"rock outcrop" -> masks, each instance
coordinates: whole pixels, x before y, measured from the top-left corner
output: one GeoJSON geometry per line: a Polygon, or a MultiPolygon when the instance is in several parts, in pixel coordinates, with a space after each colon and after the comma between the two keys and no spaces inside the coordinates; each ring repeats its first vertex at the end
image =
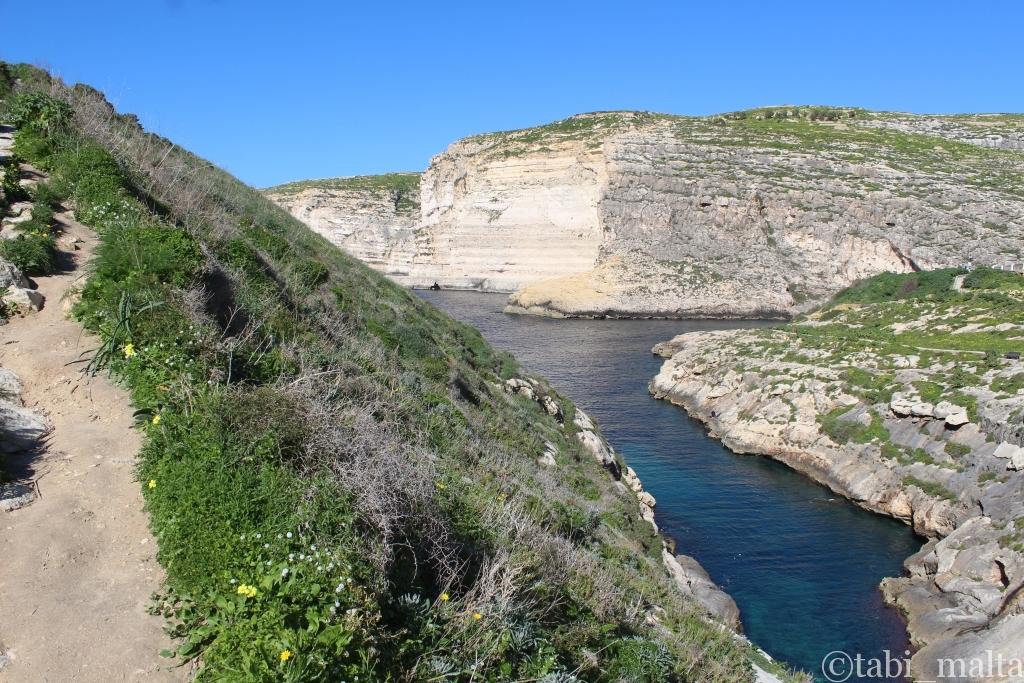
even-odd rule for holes
{"type": "Polygon", "coordinates": [[[333,241],[407,285],[510,291],[509,311],[558,316],[685,317],[783,317],[806,309],[856,280],[884,271],[907,272],[965,263],[998,264],[1024,249],[1024,201],[1016,180],[1024,170],[1024,116],[974,116],[947,117],[785,107],[704,118],[635,113],[586,114],[538,128],[477,136],[458,141],[433,159],[420,184],[417,214],[399,216],[373,198],[333,197],[332,181],[304,183],[306,195],[297,200],[272,187],[268,194],[333,241]]]}
{"type": "MultiPolygon", "coordinates": [[[[1014,344],[1022,308],[1012,315],[991,301],[1009,302],[1017,290],[1010,287],[1002,299],[990,292],[971,299],[959,294],[944,298],[938,293],[911,304],[838,305],[786,329],[738,330],[688,333],[653,348],[667,359],[649,387],[654,395],[680,405],[706,425],[712,435],[736,452],[764,455],[783,462],[869,510],[902,519],[928,540],[919,553],[906,560],[907,575],[884,580],[883,595],[907,615],[909,632],[918,650],[911,661],[915,677],[928,680],[967,680],[944,677],[938,663],[945,658],[988,656],[1024,657],[1024,465],[1024,368],[1019,361],[968,350],[926,348],[930,334],[940,340],[964,320],[976,321],[974,331],[994,328],[989,317],[1002,319],[1004,343],[1014,344]],[[898,333],[909,328],[920,336],[915,350],[898,333]],[[920,317],[893,321],[895,311],[905,315],[911,311],[920,317]],[[855,336],[871,320],[877,326],[862,337],[855,336]]],[[[990,336],[980,343],[1000,344],[990,336]]],[[[964,339],[967,348],[979,341],[964,339]]]]}
{"type": "Polygon", "coordinates": [[[17,267],[0,257],[0,305],[27,310],[39,310],[43,303],[43,296],[33,288],[30,282],[17,267]]]}
{"type": "MultiPolygon", "coordinates": [[[[4,457],[33,450],[41,447],[51,428],[45,418],[38,413],[26,407],[22,399],[22,383],[15,373],[5,368],[0,368],[0,468],[4,457]]],[[[35,499],[36,489],[32,482],[18,481],[6,481],[0,477],[0,512],[10,511],[26,506],[35,499]]]]}

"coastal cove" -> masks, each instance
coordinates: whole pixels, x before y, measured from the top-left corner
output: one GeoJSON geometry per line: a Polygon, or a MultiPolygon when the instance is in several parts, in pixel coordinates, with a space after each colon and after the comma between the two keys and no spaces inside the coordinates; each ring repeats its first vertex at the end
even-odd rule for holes
{"type": "Polygon", "coordinates": [[[604,435],[635,470],[657,500],[656,517],[661,530],[678,543],[678,552],[693,556],[739,605],[744,632],[773,657],[819,676],[822,657],[834,650],[879,657],[886,649],[900,656],[909,646],[901,615],[884,605],[877,585],[883,577],[901,575],[903,560],[918,550],[922,543],[905,524],[861,509],[783,465],[763,457],[735,454],[708,436],[703,426],[677,407],[651,397],[647,386],[663,362],[649,352],[653,345],[685,331],[750,327],[768,324],[750,321],[562,320],[504,314],[505,296],[471,292],[421,291],[421,297],[480,330],[490,343],[515,354],[528,368],[542,374],[600,422],[604,435]]]}

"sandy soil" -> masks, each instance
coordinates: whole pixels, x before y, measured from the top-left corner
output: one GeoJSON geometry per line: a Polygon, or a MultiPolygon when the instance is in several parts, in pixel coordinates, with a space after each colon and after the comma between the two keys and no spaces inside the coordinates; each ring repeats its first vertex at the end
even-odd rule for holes
{"type": "Polygon", "coordinates": [[[132,410],[127,394],[104,376],[88,378],[79,371],[85,364],[73,363],[97,347],[97,339],[62,314],[62,296],[81,282],[81,266],[89,259],[96,242],[91,231],[62,213],[63,242],[72,236],[81,239],[80,250],[62,250],[65,271],[36,281],[46,300],[43,309],[0,326],[0,365],[15,371],[22,381],[26,406],[48,417],[53,429],[43,454],[23,464],[25,476],[37,478],[41,496],[28,507],[0,515],[0,651],[9,661],[0,671],[0,683],[91,681],[174,681],[187,679],[184,669],[175,669],[157,653],[172,644],[162,631],[162,619],[145,613],[150,594],[161,585],[162,571],[155,558],[156,546],[149,529],[134,465],[141,438],[133,428],[132,410]]]}

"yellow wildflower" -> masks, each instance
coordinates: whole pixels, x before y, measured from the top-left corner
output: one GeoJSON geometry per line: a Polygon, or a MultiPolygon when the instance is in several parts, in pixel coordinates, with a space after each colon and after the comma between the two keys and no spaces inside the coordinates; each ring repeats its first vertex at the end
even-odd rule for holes
{"type": "Polygon", "coordinates": [[[440,492],[440,490],[444,490],[446,489],[446,485],[442,482],[438,482],[436,483],[436,487],[440,492]]]}
{"type": "Polygon", "coordinates": [[[122,346],[122,351],[126,359],[134,357],[137,353],[133,344],[129,342],[122,346]]]}
{"type": "Polygon", "coordinates": [[[446,602],[450,600],[450,595],[446,592],[445,592],[440,595],[440,599],[442,602],[446,602]]]}
{"type": "Polygon", "coordinates": [[[156,488],[157,484],[156,480],[155,479],[151,479],[148,483],[148,489],[152,489],[156,488]]]}
{"type": "Polygon", "coordinates": [[[289,649],[285,649],[280,652],[279,656],[279,660],[283,663],[288,661],[292,657],[292,653],[289,649]]]}
{"type": "Polygon", "coordinates": [[[240,584],[237,589],[237,593],[246,597],[253,598],[258,594],[257,589],[253,586],[245,584],[240,584]]]}
{"type": "Polygon", "coordinates": [[[155,426],[160,424],[162,417],[158,414],[157,414],[153,416],[151,420],[151,424],[155,426]]]}
{"type": "Polygon", "coordinates": [[[482,619],[482,614],[479,612],[474,612],[472,616],[474,620],[478,620],[478,621],[482,619]]]}

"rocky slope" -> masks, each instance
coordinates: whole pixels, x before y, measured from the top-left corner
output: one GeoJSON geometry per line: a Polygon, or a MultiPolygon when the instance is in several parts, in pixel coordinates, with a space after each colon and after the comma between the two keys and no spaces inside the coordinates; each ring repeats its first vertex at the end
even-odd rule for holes
{"type": "MultiPolygon", "coordinates": [[[[374,252],[368,262],[411,286],[471,287],[513,292],[511,310],[549,315],[659,317],[785,316],[808,308],[856,280],[884,271],[907,272],[965,263],[992,264],[1019,259],[1024,245],[1024,193],[1015,178],[1024,170],[1024,116],[922,116],[820,108],[781,107],[700,118],[625,112],[581,115],[539,128],[477,136],[458,141],[432,160],[421,181],[418,217],[397,219],[389,210],[378,211],[371,227],[332,240],[354,253],[374,252]],[[381,234],[391,234],[390,251],[380,248],[381,234]]],[[[295,203],[273,187],[268,193],[321,232],[325,218],[339,225],[352,223],[352,203],[315,194],[295,203]]]]}
{"type": "Polygon", "coordinates": [[[912,640],[920,648],[911,662],[916,675],[925,680],[940,679],[939,658],[984,656],[989,650],[1008,658],[1024,656],[1024,406],[1024,364],[1004,356],[1024,347],[1024,276],[981,269],[967,275],[948,270],[904,276],[882,275],[840,295],[830,306],[786,328],[688,333],[654,348],[668,359],[651,385],[652,393],[682,406],[734,451],[765,455],[781,461],[869,509],[904,520],[929,539],[920,552],[906,561],[908,575],[884,581],[885,598],[907,613],[912,640]]]}

